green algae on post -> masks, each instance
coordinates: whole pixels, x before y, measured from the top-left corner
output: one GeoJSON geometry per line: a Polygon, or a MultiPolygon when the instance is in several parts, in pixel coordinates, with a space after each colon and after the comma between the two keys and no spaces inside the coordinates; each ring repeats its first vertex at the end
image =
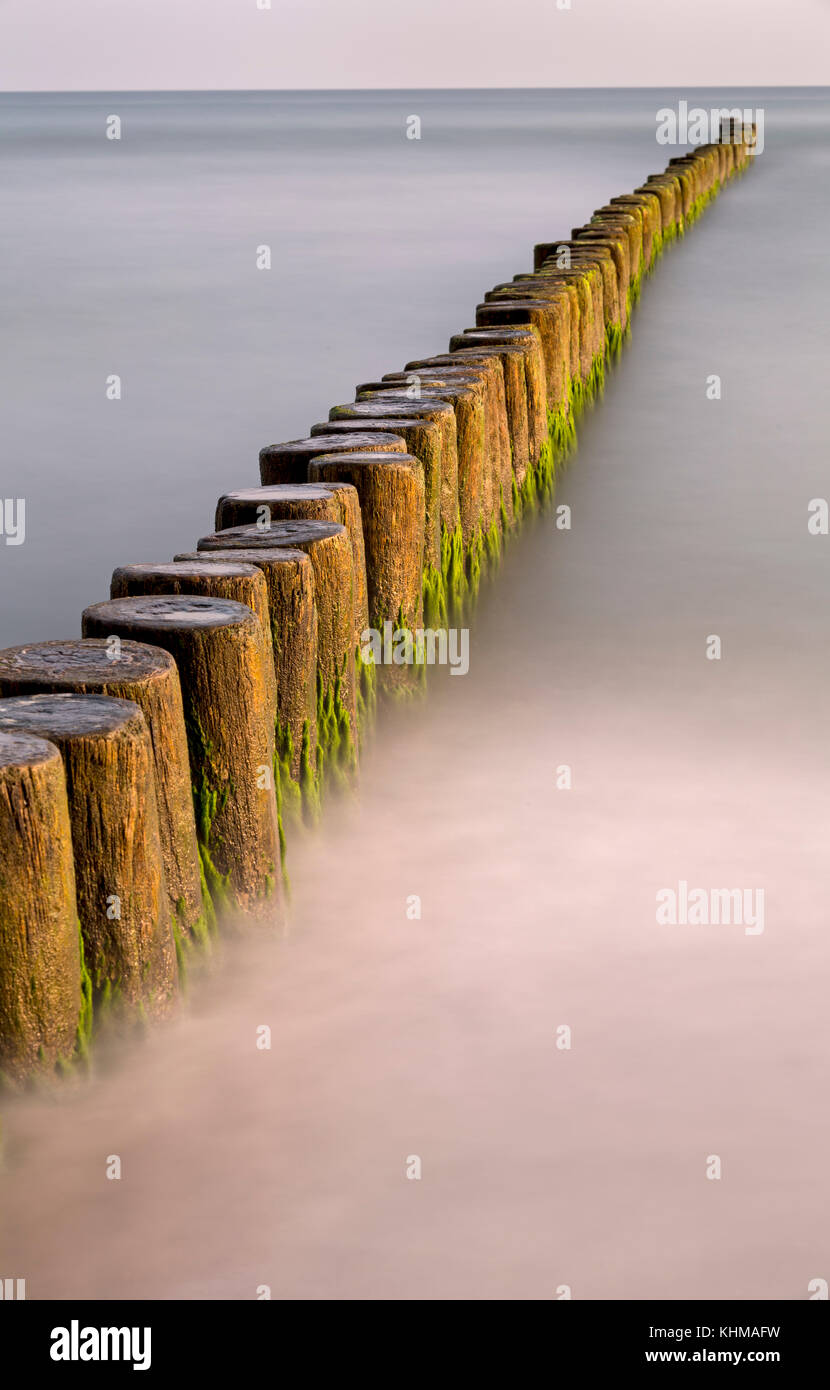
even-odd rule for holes
{"type": "Polygon", "coordinates": [[[340,480],[356,487],[360,500],[366,559],[368,598],[368,626],[380,629],[387,620],[396,621],[401,614],[404,625],[413,629],[418,626],[421,616],[421,585],[425,507],[423,465],[415,456],[356,452],[348,455],[322,455],[315,459],[310,470],[313,477],[327,483],[340,480]]]}
{"type": "Polygon", "coordinates": [[[420,399],[408,399],[403,410],[403,401],[362,401],[333,406],[329,413],[330,422],[352,419],[362,420],[365,429],[368,420],[377,424],[385,419],[406,439],[404,431],[398,431],[396,422],[402,420],[418,424],[430,423],[435,427],[439,441],[439,448],[428,455],[412,447],[409,452],[418,453],[424,463],[426,516],[425,543],[426,560],[438,570],[440,565],[441,506],[442,500],[442,471],[451,465],[455,439],[455,419],[452,406],[441,400],[424,397],[420,399]]]}
{"type": "Polygon", "coordinates": [[[79,933],[69,811],[63,761],[57,746],[37,736],[0,733],[0,844],[3,848],[0,875],[0,1087],[17,1090],[37,1077],[48,1077],[85,1053],[90,1031],[89,985],[79,933]]]}
{"type": "MultiPolygon", "coordinates": [[[[424,555],[424,592],[430,596],[436,611],[446,611],[449,592],[448,574],[444,566],[448,551],[453,545],[441,526],[440,503],[443,476],[448,472],[457,477],[458,465],[456,420],[453,409],[447,402],[435,401],[436,410],[414,414],[407,400],[405,412],[389,416],[384,413],[390,407],[380,402],[375,412],[377,425],[387,426],[406,441],[407,451],[419,458],[423,465],[427,500],[424,555]]],[[[346,435],[352,438],[364,437],[365,427],[364,410],[373,408],[374,402],[360,402],[353,408],[361,414],[314,425],[311,430],[312,437],[323,439],[333,433],[346,435]]]]}
{"type": "Polygon", "coordinates": [[[140,709],[134,703],[106,696],[68,693],[18,696],[0,700],[0,731],[49,739],[60,751],[65,766],[78,913],[87,967],[93,985],[93,1009],[116,1008],[121,1018],[137,1021],[168,1015],[178,995],[178,971],[173,923],[164,880],[150,734],[140,709]]]}
{"type": "Polygon", "coordinates": [[[364,644],[371,632],[382,632],[389,621],[398,629],[413,630],[420,625],[423,610],[422,591],[425,501],[423,464],[415,456],[356,452],[349,455],[321,455],[310,466],[311,476],[330,483],[336,480],[347,481],[358,490],[365,545],[369,618],[358,645],[358,673],[364,682],[372,676],[368,690],[373,692],[376,680],[383,694],[399,694],[414,682],[411,668],[375,666],[368,658],[364,660],[364,644]]]}
{"type": "Polygon", "coordinates": [[[179,669],[184,706],[199,845],[206,882],[216,909],[272,919],[281,899],[279,830],[273,777],[274,727],[264,666],[264,648],[259,620],[248,607],[232,601],[195,596],[175,595],[111,600],[86,609],[83,616],[84,635],[149,641],[170,651],[179,669]]]}
{"type": "Polygon", "coordinates": [[[317,619],[312,565],[308,555],[296,548],[265,546],[250,549],[206,550],[180,553],[175,560],[198,560],[201,564],[222,566],[232,561],[254,564],[264,576],[267,585],[271,630],[271,650],[276,682],[275,759],[281,842],[284,851],[284,826],[298,818],[311,825],[319,816],[320,807],[317,765],[317,619]]]}
{"type": "Polygon", "coordinates": [[[198,594],[209,597],[229,599],[250,607],[259,619],[268,658],[264,664],[270,704],[276,711],[276,685],[270,649],[270,619],[267,584],[261,570],[250,564],[228,562],[221,566],[189,561],[118,566],[113,573],[110,588],[110,598],[118,598],[151,594],[198,594]]]}
{"type": "MultiPolygon", "coordinates": [[[[291,520],[324,520],[345,526],[351,542],[355,590],[355,632],[357,637],[368,621],[365,554],[358,493],[348,482],[333,480],[330,485],[324,486],[312,480],[308,483],[277,485],[243,490],[223,495],[217,504],[215,525],[218,532],[239,526],[256,524],[264,533],[268,533],[272,522],[291,520]]],[[[308,466],[310,474],[313,461],[308,466]]]]}
{"type": "Polygon", "coordinates": [[[98,694],[135,702],[142,711],[150,731],[155,771],[162,859],[171,913],[185,942],[204,941],[214,922],[210,898],[204,891],[198,850],[181,690],[177,667],[171,654],[157,646],[128,641],[113,642],[95,638],[25,644],[0,651],[0,697],[59,692],[98,694]]]}
{"type": "Polygon", "coordinates": [[[351,543],[346,528],[339,524],[319,521],[284,521],[272,523],[267,531],[260,531],[256,525],[234,527],[199,539],[199,551],[242,549],[282,545],[307,552],[314,572],[314,589],[317,618],[317,734],[319,771],[325,771],[338,781],[351,776],[356,769],[358,749],[354,579],[351,543]]]}

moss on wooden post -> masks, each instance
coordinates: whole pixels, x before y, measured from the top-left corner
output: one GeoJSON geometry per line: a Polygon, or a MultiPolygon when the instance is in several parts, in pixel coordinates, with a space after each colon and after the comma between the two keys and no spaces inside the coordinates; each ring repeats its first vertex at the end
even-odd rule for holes
{"type": "MultiPolygon", "coordinates": [[[[433,611],[445,611],[448,596],[454,592],[459,569],[463,574],[463,556],[458,531],[458,540],[442,525],[440,515],[441,479],[446,475],[458,478],[458,446],[455,413],[449,404],[437,401],[433,404],[441,410],[428,415],[414,413],[407,400],[405,412],[387,417],[382,412],[389,408],[381,401],[374,424],[387,426],[406,441],[407,451],[419,458],[423,464],[427,497],[440,500],[427,513],[424,552],[424,592],[433,611]]],[[[359,415],[316,424],[311,429],[312,437],[324,438],[335,432],[357,438],[365,428],[365,420],[359,415]]],[[[374,402],[356,403],[356,410],[372,409],[374,402]]]]}
{"type": "Polygon", "coordinates": [[[424,464],[426,498],[425,560],[439,575],[441,568],[441,514],[443,469],[455,467],[457,472],[457,455],[455,417],[451,404],[437,399],[406,400],[406,409],[402,411],[400,403],[392,401],[360,401],[331,407],[329,417],[331,422],[352,419],[376,423],[385,420],[406,440],[407,434],[397,422],[421,423],[426,422],[436,426],[440,442],[438,449],[421,452],[413,447],[409,450],[421,457],[424,464]]]}
{"type": "Polygon", "coordinates": [[[0,700],[0,732],[26,734],[50,740],[60,751],[66,770],[78,913],[96,1013],[112,1009],[127,1020],[168,1015],[179,992],[175,938],[162,865],[151,738],[142,713],[135,703],[99,695],[66,693],[19,696],[0,700]]]}
{"type": "Polygon", "coordinates": [[[485,408],[488,425],[489,446],[493,462],[491,469],[493,500],[493,521],[507,530],[514,522],[512,487],[513,475],[510,434],[508,422],[504,374],[500,358],[495,356],[485,357],[476,363],[459,361],[453,354],[445,353],[429,358],[407,362],[405,369],[406,373],[427,374],[423,379],[428,383],[430,373],[436,381],[446,380],[446,373],[464,373],[469,381],[484,384],[485,408]]]}
{"type": "Polygon", "coordinates": [[[210,895],[221,908],[271,918],[281,903],[280,842],[273,772],[274,728],[264,667],[264,650],[259,620],[248,607],[233,601],[196,596],[128,597],[94,605],[83,612],[84,635],[148,641],[169,651],[179,666],[200,849],[210,895]]]}
{"type": "Polygon", "coordinates": [[[255,524],[267,534],[271,522],[287,520],[324,520],[345,526],[351,543],[355,586],[355,632],[357,641],[368,620],[364,543],[358,495],[354,487],[344,481],[333,481],[329,487],[312,481],[301,484],[287,484],[243,490],[223,495],[217,504],[215,526],[217,532],[238,526],[255,524]]]}
{"type": "Polygon", "coordinates": [[[256,525],[234,527],[201,538],[197,544],[200,551],[268,548],[281,545],[306,552],[312,564],[317,622],[317,690],[318,764],[321,771],[338,779],[350,776],[356,767],[358,743],[358,696],[354,631],[355,617],[352,551],[348,532],[341,524],[319,521],[282,521],[272,523],[268,531],[260,531],[256,525]]]}
{"type": "Polygon", "coordinates": [[[228,599],[249,606],[259,619],[268,660],[264,664],[270,705],[276,712],[276,683],[271,654],[270,619],[267,582],[261,571],[251,564],[229,562],[220,566],[190,561],[150,564],[136,564],[118,567],[112,574],[109,596],[113,599],[143,594],[198,594],[209,597],[228,599]]]}
{"type": "Polygon", "coordinates": [[[571,299],[571,323],[570,374],[572,383],[588,380],[597,350],[595,342],[594,311],[591,281],[592,267],[573,267],[569,269],[545,269],[539,272],[516,276],[513,281],[496,286],[484,297],[489,301],[509,295],[515,297],[531,295],[549,297],[559,294],[564,286],[571,299]]]}
{"type": "Polygon", "coordinates": [[[449,344],[450,353],[480,348],[488,350],[501,347],[520,352],[524,363],[524,384],[527,407],[529,461],[532,466],[537,462],[548,433],[547,418],[547,393],[545,379],[544,360],[538,333],[531,326],[523,327],[470,328],[452,337],[449,344]]]}
{"type": "Polygon", "coordinates": [[[451,351],[450,355],[465,363],[479,364],[491,358],[497,358],[501,364],[504,387],[504,394],[510,453],[513,474],[520,487],[531,461],[527,390],[525,378],[524,354],[520,348],[493,344],[476,346],[469,343],[451,351]]]}
{"type": "Polygon", "coordinates": [[[297,548],[258,547],[250,549],[207,550],[177,554],[176,561],[191,560],[221,566],[233,561],[256,565],[267,583],[271,631],[271,642],[277,694],[276,701],[275,752],[281,818],[290,820],[301,815],[307,823],[315,822],[319,809],[317,770],[317,625],[313,570],[309,556],[297,548]]]}
{"type": "Polygon", "coordinates": [[[310,466],[311,477],[327,484],[338,481],[353,485],[358,492],[363,523],[368,593],[368,626],[380,629],[386,620],[413,629],[420,624],[422,613],[421,588],[425,494],[422,462],[412,455],[391,455],[355,452],[350,454],[320,455],[310,466]]]}
{"type": "MultiPolygon", "coordinates": [[[[494,473],[488,448],[488,424],[483,386],[459,377],[454,383],[431,376],[428,381],[419,377],[419,382],[423,381],[425,398],[449,404],[454,412],[456,472],[452,479],[452,501],[447,512],[447,521],[442,514],[440,537],[441,553],[441,585],[434,582],[436,568],[432,560],[427,564],[424,583],[424,612],[429,625],[441,624],[447,621],[447,602],[452,591],[459,599],[466,586],[462,567],[465,559],[469,562],[471,546],[482,536],[485,514],[489,525],[495,510],[494,473]],[[454,546],[458,550],[459,571],[453,582],[447,570],[446,558],[454,546]]],[[[386,401],[402,409],[410,380],[405,373],[393,375],[361,393],[360,399],[386,401]]]]}
{"type": "Polygon", "coordinates": [[[85,1052],[90,1030],[90,993],[79,929],[69,811],[63,761],[56,745],[31,735],[0,733],[0,1085],[15,1090],[37,1076],[47,1076],[85,1052]]]}
{"type": "Polygon", "coordinates": [[[567,411],[570,357],[570,322],[564,332],[562,304],[570,305],[566,297],[556,302],[547,299],[530,297],[515,298],[502,296],[495,300],[479,304],[476,309],[476,322],[478,327],[530,325],[538,329],[545,366],[548,414],[556,410],[567,411]]]}
{"type": "Polygon", "coordinates": [[[162,858],[171,910],[182,941],[204,940],[212,921],[212,901],[202,885],[181,690],[177,667],[172,655],[158,646],[129,641],[112,642],[96,638],[26,644],[0,651],[0,696],[68,692],[98,694],[135,702],[142,711],[150,732],[154,760],[162,858]]]}

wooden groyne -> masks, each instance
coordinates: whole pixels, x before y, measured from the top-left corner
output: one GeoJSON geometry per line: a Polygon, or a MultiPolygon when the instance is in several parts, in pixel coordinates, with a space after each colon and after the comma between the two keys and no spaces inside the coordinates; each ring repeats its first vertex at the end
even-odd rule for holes
{"type": "Polygon", "coordinates": [[[0,651],[0,1081],[15,1089],[73,1066],[108,1016],[134,1021],[164,1016],[176,1006],[186,959],[226,922],[279,922],[285,910],[285,848],[299,822],[314,823],[333,788],[353,785],[379,700],[422,688],[425,672],[413,650],[413,632],[459,621],[524,515],[551,495],[558,469],[573,447],[580,413],[601,395],[606,370],[625,345],[643,283],[667,245],[683,236],[712,199],[750,161],[752,146],[727,140],[680,155],[630,193],[613,197],[570,235],[535,246],[532,267],[484,292],[472,325],[451,335],[446,349],[357,384],[353,401],[332,405],[301,439],[266,445],[259,453],[260,486],[245,478],[218,499],[213,529],[169,559],[123,564],[114,571],[109,598],[84,610],[81,637],[29,644],[0,651]],[[376,668],[364,639],[382,632],[400,642],[401,662],[376,668]]]}

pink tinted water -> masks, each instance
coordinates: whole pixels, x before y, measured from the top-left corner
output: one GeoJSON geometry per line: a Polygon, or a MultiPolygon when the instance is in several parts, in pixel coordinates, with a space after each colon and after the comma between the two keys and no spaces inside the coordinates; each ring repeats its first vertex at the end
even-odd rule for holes
{"type": "Polygon", "coordinates": [[[826,137],[818,128],[777,152],[774,137],[753,174],[722,197],[647,285],[629,346],[556,494],[572,510],[570,531],[543,517],[517,539],[473,620],[470,675],[436,679],[427,702],[388,715],[364,760],[360,799],[332,809],[321,832],[292,847],[293,919],[284,938],[229,941],[209,980],[195,981],[184,1017],[124,1056],[102,1060],[91,1084],[6,1111],[2,1272],[26,1278],[28,1297],[254,1298],[265,1284],[275,1298],[552,1298],[567,1284],[576,1298],[807,1298],[810,1280],[828,1277],[827,975],[828,701],[827,538],[808,535],[807,504],[827,487],[819,340],[827,320],[827,285],[810,215],[794,221],[792,208],[819,199],[826,137]],[[764,933],[750,937],[740,925],[658,926],[654,895],[683,881],[692,887],[764,889],[764,933]],[[722,375],[723,399],[706,401],[709,374],[722,375]],[[121,1181],[106,1180],[108,1155],[121,1156],[121,1181]],[[722,660],[706,660],[707,637],[721,637],[722,660]],[[562,765],[572,768],[572,790],[556,789],[562,765]],[[261,1025],[271,1027],[270,1051],[255,1046],[261,1025]],[[557,1047],[561,1024],[571,1028],[571,1049],[557,1047]],[[420,896],[421,918],[406,915],[410,895],[420,896]],[[714,1154],[723,1165],[720,1180],[706,1178],[714,1154]]]}

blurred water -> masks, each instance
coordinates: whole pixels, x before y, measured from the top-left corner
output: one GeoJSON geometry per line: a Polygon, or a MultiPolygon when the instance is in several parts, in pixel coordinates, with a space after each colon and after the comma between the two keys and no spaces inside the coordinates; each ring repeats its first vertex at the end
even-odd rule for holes
{"type": "MultiPolygon", "coordinates": [[[[332,810],[322,831],[292,848],[293,928],[280,942],[231,943],[220,970],[193,989],[187,1015],[77,1090],[7,1112],[2,1272],[27,1279],[28,1297],[255,1297],[259,1284],[283,1298],[552,1298],[564,1283],[580,1298],[806,1298],[809,1279],[828,1276],[828,1130],[821,1100],[827,1065],[828,538],[807,534],[807,502],[827,494],[824,362],[829,295],[823,245],[830,106],[824,94],[751,93],[766,109],[766,152],[659,265],[635,317],[633,338],[556,494],[574,513],[570,533],[542,517],[513,546],[474,618],[469,676],[435,680],[428,702],[387,717],[364,763],[360,799],[332,810]],[[752,938],[737,926],[656,926],[654,893],[683,879],[693,886],[765,889],[765,932],[752,938]],[[706,637],[721,635],[723,660],[705,660],[706,637]],[[111,1153],[123,1157],[122,1182],[104,1178],[111,1153]],[[706,401],[709,374],[722,375],[723,400],[706,401]],[[573,790],[555,789],[559,765],[573,768],[573,790]],[[273,1028],[272,1050],[256,1050],[258,1025],[273,1028]],[[408,1155],[421,1156],[422,1180],[406,1180],[408,1155]],[[723,1160],[721,1182],[704,1176],[710,1154],[723,1160]],[[558,1025],[572,1027],[571,1051],[556,1048],[558,1025]],[[422,919],[406,918],[409,894],[422,897],[422,919]]],[[[8,318],[2,495],[27,496],[27,544],[0,548],[5,642],[74,634],[82,605],[104,596],[113,564],[166,558],[206,531],[219,492],[255,483],[258,445],[301,433],[361,381],[446,345],[490,285],[530,266],[532,242],[560,234],[667,161],[654,139],[654,111],[677,98],[731,104],[732,93],[470,93],[2,99],[7,214],[0,263],[8,318]],[[105,115],[123,115],[122,144],[103,140],[105,115]],[[124,400],[104,400],[107,373],[123,374],[124,400]],[[255,272],[255,247],[272,244],[271,274],[255,272]],[[422,115],[422,142],[403,139],[409,113],[422,115]]]]}

